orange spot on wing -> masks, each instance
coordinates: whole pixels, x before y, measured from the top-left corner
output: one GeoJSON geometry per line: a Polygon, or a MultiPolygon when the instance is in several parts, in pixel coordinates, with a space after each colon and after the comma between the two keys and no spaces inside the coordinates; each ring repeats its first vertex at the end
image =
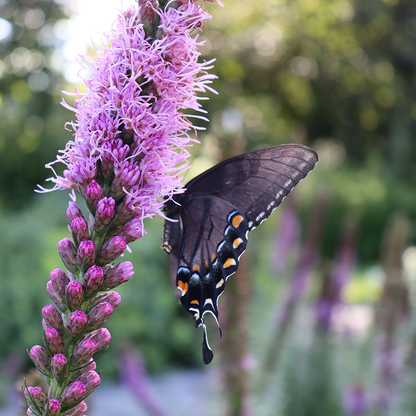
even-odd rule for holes
{"type": "Polygon", "coordinates": [[[224,283],[224,280],[222,279],[217,283],[216,288],[217,288],[221,287],[224,283]]]}
{"type": "Polygon", "coordinates": [[[200,270],[200,267],[198,265],[194,265],[193,268],[193,272],[198,272],[199,274],[200,270]]]}
{"type": "Polygon", "coordinates": [[[177,286],[182,292],[182,296],[186,294],[188,290],[188,283],[184,282],[183,283],[180,279],[178,282],[178,286],[177,286]]]}
{"type": "Polygon", "coordinates": [[[241,215],[237,215],[232,218],[232,225],[236,228],[238,228],[242,221],[243,221],[243,217],[241,215]]]}
{"type": "Polygon", "coordinates": [[[243,243],[243,240],[240,238],[236,238],[233,242],[233,246],[235,249],[239,247],[238,246],[242,243],[243,243]]]}
{"type": "Polygon", "coordinates": [[[231,258],[229,258],[224,262],[223,266],[226,268],[230,267],[231,266],[236,265],[236,263],[235,259],[231,258]]]}
{"type": "Polygon", "coordinates": [[[213,263],[214,262],[216,258],[216,254],[214,252],[212,255],[211,263],[213,263]]]}
{"type": "Polygon", "coordinates": [[[192,304],[194,304],[199,305],[199,301],[197,300],[193,300],[189,303],[192,304]]]}

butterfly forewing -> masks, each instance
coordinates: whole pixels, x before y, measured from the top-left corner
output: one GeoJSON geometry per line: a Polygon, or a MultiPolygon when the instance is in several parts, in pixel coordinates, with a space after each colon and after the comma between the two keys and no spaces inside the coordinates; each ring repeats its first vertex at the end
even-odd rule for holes
{"type": "Polygon", "coordinates": [[[310,148],[300,145],[282,145],[247,153],[222,162],[197,177],[187,184],[185,193],[175,196],[175,201],[181,205],[167,204],[164,210],[169,217],[178,219],[177,225],[171,226],[166,222],[161,247],[174,247],[170,252],[170,269],[181,295],[180,299],[185,308],[194,316],[197,326],[203,326],[204,336],[203,349],[205,363],[213,359],[207,342],[206,331],[203,317],[206,312],[212,313],[218,322],[218,299],[224,290],[227,278],[237,270],[240,257],[246,248],[248,232],[264,221],[286,196],[314,167],[318,159],[316,153],[310,148]]]}

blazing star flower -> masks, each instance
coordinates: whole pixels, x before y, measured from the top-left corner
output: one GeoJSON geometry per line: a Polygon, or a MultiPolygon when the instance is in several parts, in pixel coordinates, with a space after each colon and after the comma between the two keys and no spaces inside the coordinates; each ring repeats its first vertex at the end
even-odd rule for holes
{"type": "MultiPolygon", "coordinates": [[[[111,338],[109,331],[101,326],[110,318],[121,297],[111,289],[128,281],[134,274],[131,262],[110,264],[124,252],[128,244],[144,235],[143,219],[160,213],[165,200],[180,191],[182,173],[189,167],[187,147],[197,140],[190,135],[198,129],[189,119],[206,117],[185,114],[186,109],[204,113],[198,101],[197,92],[215,91],[208,86],[216,76],[208,74],[213,61],[199,63],[198,36],[194,32],[200,29],[211,16],[204,10],[202,2],[194,0],[169,0],[159,7],[157,0],[140,0],[137,8],[133,7],[121,14],[112,30],[106,35],[108,42],[95,62],[87,58],[92,76],[86,83],[86,93],[75,92],[75,110],[63,100],[63,105],[75,112],[76,120],[68,124],[74,132],[74,137],[53,163],[47,165],[54,173],[52,190],[69,188],[72,200],[66,212],[71,239],[65,238],[58,243],[58,251],[67,271],[56,269],[51,272],[47,290],[54,304],[43,307],[44,347],[34,346],[28,354],[51,387],[47,395],[25,386],[28,414],[44,415],[59,414],[83,416],[87,408],[83,400],[100,384],[100,377],[95,371],[94,354],[108,345],[111,338]],[[76,202],[75,191],[85,199],[90,218],[88,222],[76,202]],[[58,161],[66,166],[62,177],[56,173],[53,166],[58,161]]],[[[40,193],[48,191],[40,186],[40,193]]]]}

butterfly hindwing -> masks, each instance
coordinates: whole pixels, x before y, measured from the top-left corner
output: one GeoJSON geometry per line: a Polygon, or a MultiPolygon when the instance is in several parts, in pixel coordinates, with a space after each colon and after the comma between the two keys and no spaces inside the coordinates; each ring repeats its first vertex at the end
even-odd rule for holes
{"type": "Polygon", "coordinates": [[[174,196],[174,201],[167,201],[164,208],[166,215],[177,222],[166,221],[161,245],[169,254],[170,273],[180,293],[180,301],[193,316],[197,326],[203,327],[203,354],[205,363],[210,362],[213,356],[208,344],[203,315],[208,312],[214,316],[218,324],[218,298],[223,293],[227,278],[237,270],[240,257],[247,247],[248,232],[255,228],[268,217],[287,195],[313,168],[318,160],[315,152],[306,146],[298,145],[282,145],[247,153],[227,160],[217,165],[187,183],[185,193],[174,196]]]}

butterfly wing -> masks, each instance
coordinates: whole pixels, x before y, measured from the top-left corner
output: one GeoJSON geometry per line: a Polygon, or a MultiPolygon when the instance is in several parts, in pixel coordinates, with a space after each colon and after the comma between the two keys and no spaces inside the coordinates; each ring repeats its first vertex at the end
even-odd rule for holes
{"type": "Polygon", "coordinates": [[[301,145],[281,145],[247,153],[227,160],[217,165],[195,178],[187,184],[185,193],[175,198],[180,205],[172,207],[171,216],[179,220],[175,223],[165,222],[164,244],[171,246],[169,261],[172,277],[176,279],[176,285],[181,293],[180,301],[193,316],[197,326],[202,326],[204,335],[203,346],[204,363],[209,363],[213,356],[208,344],[203,316],[208,312],[212,314],[218,323],[218,299],[224,290],[226,279],[237,270],[240,257],[246,248],[248,233],[264,221],[286,196],[313,168],[318,160],[317,155],[312,149],[301,145]]]}

